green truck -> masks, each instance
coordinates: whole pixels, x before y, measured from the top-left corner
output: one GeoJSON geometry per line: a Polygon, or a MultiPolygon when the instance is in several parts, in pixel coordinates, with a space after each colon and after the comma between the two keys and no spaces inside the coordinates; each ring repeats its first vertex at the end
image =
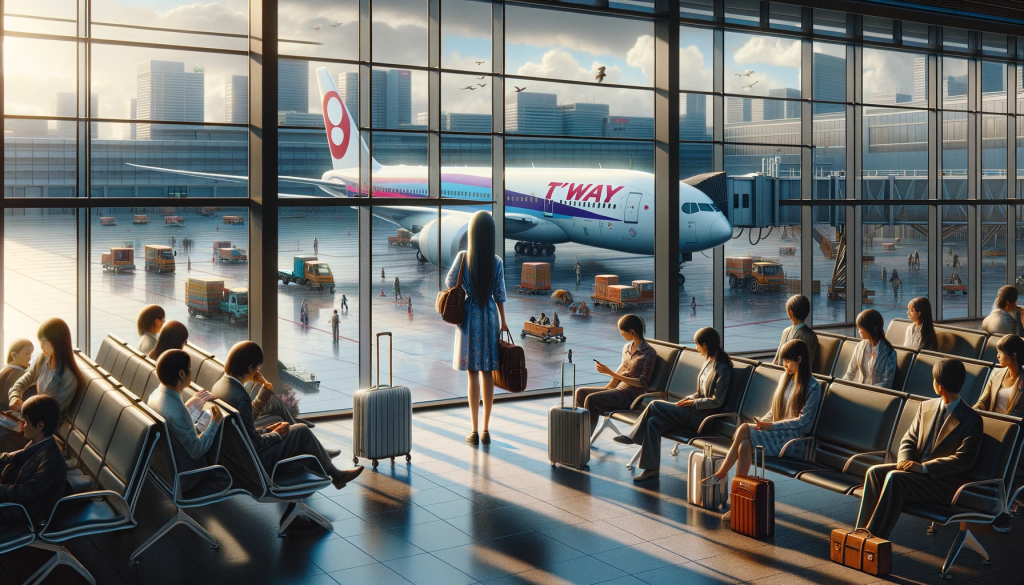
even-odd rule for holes
{"type": "Polygon", "coordinates": [[[335,281],[329,265],[325,262],[320,261],[314,256],[298,256],[293,258],[293,269],[290,271],[278,270],[279,280],[285,285],[294,282],[305,286],[309,289],[327,290],[331,293],[335,293],[335,281]]]}

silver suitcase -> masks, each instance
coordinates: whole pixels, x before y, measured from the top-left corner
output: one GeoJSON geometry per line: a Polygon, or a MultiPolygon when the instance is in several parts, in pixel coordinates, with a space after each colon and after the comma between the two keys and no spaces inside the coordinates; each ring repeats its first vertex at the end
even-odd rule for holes
{"type": "Polygon", "coordinates": [[[703,451],[694,451],[690,453],[688,460],[688,480],[687,499],[690,504],[710,510],[718,509],[728,501],[728,482],[723,482],[711,487],[702,485],[702,481],[713,474],[722,464],[724,457],[714,455],[711,445],[706,445],[703,451]]]}
{"type": "Polygon", "coordinates": [[[357,391],[353,397],[353,462],[357,464],[360,457],[372,460],[373,467],[377,468],[379,459],[391,458],[393,464],[395,457],[404,455],[407,461],[411,461],[412,427],[411,390],[404,386],[393,386],[392,368],[393,362],[393,338],[390,332],[376,333],[377,341],[377,382],[375,386],[357,391]],[[383,335],[389,337],[389,385],[380,386],[380,339],[383,335]]]}
{"type": "Polygon", "coordinates": [[[575,364],[565,362],[562,366],[560,405],[552,407],[549,411],[548,446],[549,459],[552,465],[561,464],[581,469],[589,463],[591,427],[589,411],[582,408],[564,407],[564,382],[566,365],[572,369],[572,391],[575,405],[575,364]]]}

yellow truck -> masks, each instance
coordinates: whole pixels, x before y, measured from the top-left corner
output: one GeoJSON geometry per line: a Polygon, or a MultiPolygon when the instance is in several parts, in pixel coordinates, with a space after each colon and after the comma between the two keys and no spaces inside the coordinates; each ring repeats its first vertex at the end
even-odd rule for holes
{"type": "Polygon", "coordinates": [[[785,286],[785,274],[783,266],[777,262],[765,259],[746,256],[742,257],[726,257],[726,272],[730,288],[749,288],[752,293],[783,290],[785,286]]]}
{"type": "Polygon", "coordinates": [[[170,246],[162,245],[145,245],[145,270],[148,272],[162,273],[175,271],[175,254],[170,246]]]}
{"type": "Polygon", "coordinates": [[[279,279],[285,286],[293,282],[303,285],[308,289],[316,288],[322,291],[326,289],[331,293],[335,293],[335,281],[329,265],[325,262],[319,261],[315,256],[299,256],[293,258],[293,266],[292,271],[278,270],[279,279]]]}

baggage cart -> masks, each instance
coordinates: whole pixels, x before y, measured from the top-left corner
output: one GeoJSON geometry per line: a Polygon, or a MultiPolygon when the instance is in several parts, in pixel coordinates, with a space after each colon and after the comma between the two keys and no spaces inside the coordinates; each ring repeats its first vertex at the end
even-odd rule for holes
{"type": "Polygon", "coordinates": [[[133,215],[133,224],[138,225],[144,225],[149,223],[148,215],[133,215]]]}
{"type": "Polygon", "coordinates": [[[602,293],[596,292],[592,297],[592,303],[596,306],[604,305],[609,307],[612,313],[616,313],[619,309],[630,310],[636,308],[639,303],[639,295],[636,288],[631,286],[614,284],[606,286],[602,293]]]}
{"type": "Polygon", "coordinates": [[[135,270],[134,259],[134,248],[123,247],[121,248],[111,248],[109,252],[101,254],[101,262],[103,270],[108,270],[116,274],[123,272],[132,272],[135,270]]]}
{"type": "Polygon", "coordinates": [[[101,226],[117,226],[117,221],[116,217],[101,217],[101,226]]]}
{"type": "Polygon", "coordinates": [[[561,342],[565,342],[564,331],[562,327],[558,327],[541,325],[532,322],[526,321],[521,332],[521,338],[528,336],[534,337],[545,342],[552,341],[561,342]]]}
{"type": "Polygon", "coordinates": [[[550,264],[545,262],[527,262],[522,264],[521,283],[514,288],[515,292],[521,294],[535,294],[546,293],[551,290],[550,268],[550,264]]]}

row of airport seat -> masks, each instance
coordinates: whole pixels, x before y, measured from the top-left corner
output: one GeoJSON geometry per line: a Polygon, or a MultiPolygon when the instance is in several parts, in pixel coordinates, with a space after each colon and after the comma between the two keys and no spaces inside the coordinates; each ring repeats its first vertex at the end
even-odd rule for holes
{"type": "MultiPolygon", "coordinates": [[[[767,457],[767,469],[831,491],[859,497],[866,472],[873,465],[897,460],[900,441],[925,400],[935,397],[931,374],[932,366],[947,355],[898,348],[900,371],[895,390],[853,383],[816,372],[823,397],[810,435],[788,442],[778,457],[767,457]]],[[[990,523],[999,513],[1007,511],[1024,484],[1014,478],[1021,448],[1020,419],[984,412],[985,434],[982,454],[968,475],[970,483],[947,505],[907,505],[904,512],[941,524],[960,523],[960,530],[941,571],[945,576],[965,541],[986,556],[967,526],[971,522],[990,523]]],[[[671,453],[677,455],[680,443],[702,449],[708,444],[718,455],[727,452],[738,424],[748,423],[767,412],[785,369],[772,364],[734,357],[729,390],[719,414],[709,416],[694,434],[671,429],[662,437],[677,442],[671,453]]],[[[704,359],[695,349],[648,339],[658,356],[648,393],[638,398],[629,410],[609,413],[592,435],[592,443],[607,427],[617,432],[615,422],[633,425],[649,402],[656,399],[677,401],[693,393],[704,359]]],[[[859,340],[819,333],[819,348],[825,347],[824,371],[845,373],[843,355],[852,356],[852,349],[859,340]]],[[[971,405],[986,383],[990,366],[982,361],[961,358],[969,373],[962,396],[971,405]]],[[[640,454],[639,449],[627,466],[632,468],[640,454]]]]}

